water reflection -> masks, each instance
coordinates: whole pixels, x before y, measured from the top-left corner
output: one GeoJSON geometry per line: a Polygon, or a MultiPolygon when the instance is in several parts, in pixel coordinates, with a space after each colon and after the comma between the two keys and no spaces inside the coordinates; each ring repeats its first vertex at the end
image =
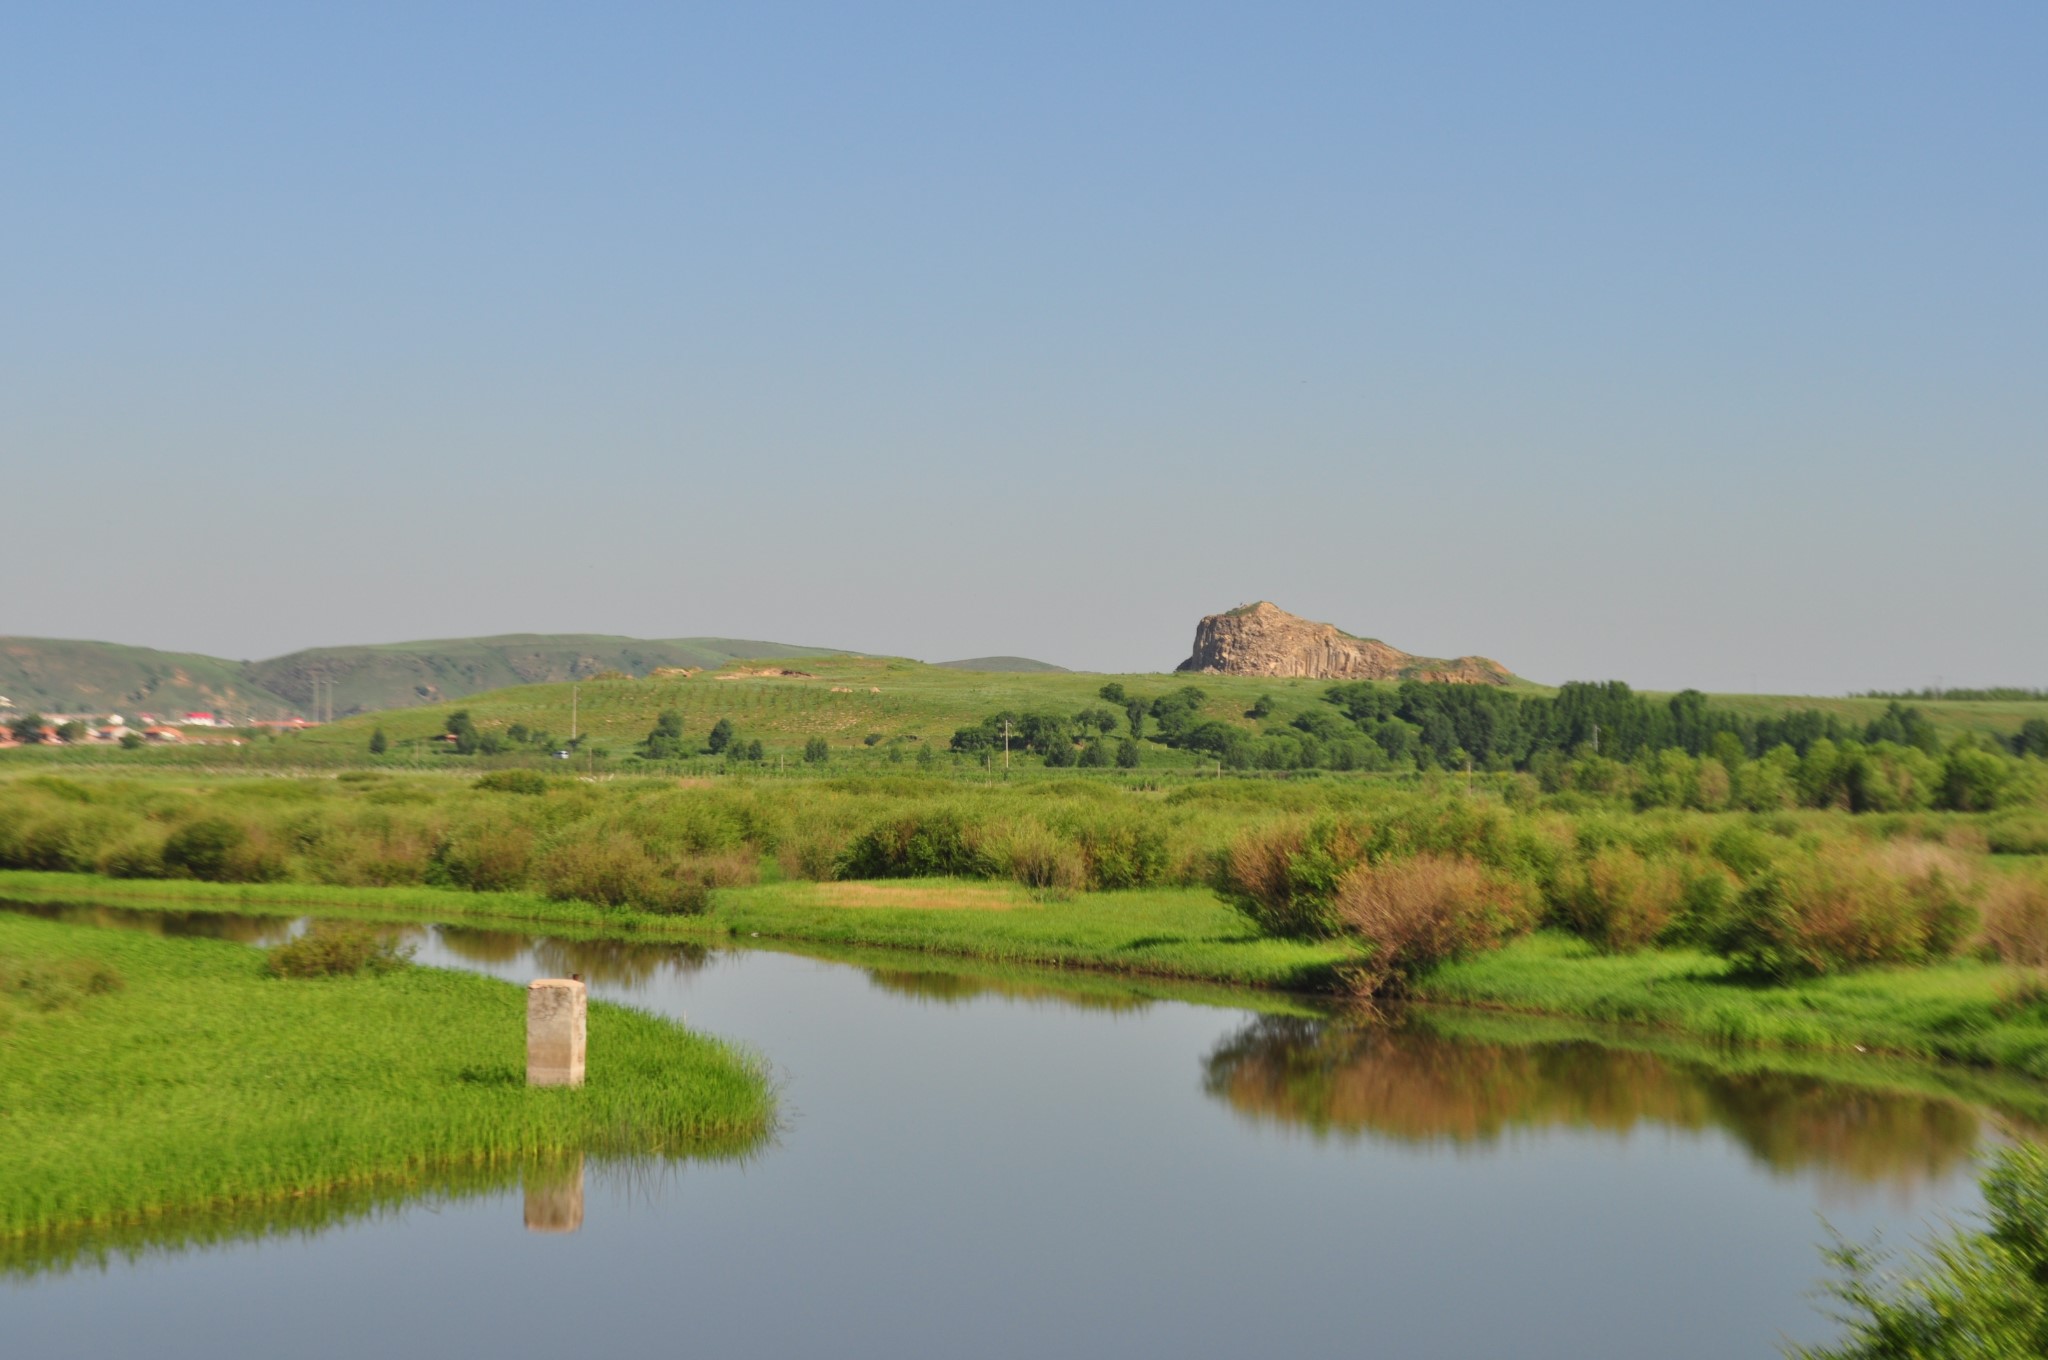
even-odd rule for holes
{"type": "Polygon", "coordinates": [[[282,942],[296,933],[296,923],[289,917],[250,915],[216,911],[143,910],[91,905],[0,900],[0,910],[50,921],[131,930],[167,937],[222,939],[245,944],[268,945],[282,942]]]}
{"type": "Polygon", "coordinates": [[[1153,1004],[1153,998],[1128,990],[1086,990],[1070,984],[1062,985],[943,971],[871,968],[866,973],[873,986],[888,994],[950,1005],[991,997],[1028,1001],[1047,1001],[1076,1008],[1122,1012],[1139,1011],[1153,1004]]]}
{"type": "Polygon", "coordinates": [[[524,1225],[529,1232],[552,1234],[574,1233],[582,1227],[585,1201],[585,1170],[583,1153],[578,1152],[562,1158],[530,1165],[523,1173],[524,1225]]]}
{"type": "Polygon", "coordinates": [[[502,965],[530,958],[539,975],[562,977],[579,974],[586,982],[636,988],[663,977],[680,978],[704,969],[712,954],[703,944],[612,939],[570,939],[472,927],[443,925],[434,929],[439,942],[455,957],[479,964],[502,965]]]}
{"type": "Polygon", "coordinates": [[[1728,1132],[1761,1164],[1781,1172],[1812,1168],[1854,1183],[1911,1186],[1956,1171],[1969,1161],[1983,1131],[1977,1111],[1958,1100],[1844,1083],[1795,1072],[1720,1068],[1708,1052],[1693,1060],[1573,1041],[1488,1043],[1434,1032],[1418,1018],[1393,1027],[1286,1017],[1260,1017],[1225,1039],[1204,1060],[1204,1090],[1247,1116],[1345,1139],[1371,1137],[1486,1145],[1520,1129],[1569,1128],[1622,1133],[1643,1125],[1728,1132]]]}
{"type": "Polygon", "coordinates": [[[342,1187],[315,1195],[301,1195],[233,1205],[169,1206],[141,1221],[85,1224],[0,1238],[0,1278],[66,1274],[79,1268],[105,1270],[117,1261],[133,1263],[149,1257],[273,1238],[311,1238],[342,1225],[392,1218],[415,1206],[433,1209],[501,1192],[520,1177],[516,1165],[440,1167],[401,1179],[342,1187]]]}

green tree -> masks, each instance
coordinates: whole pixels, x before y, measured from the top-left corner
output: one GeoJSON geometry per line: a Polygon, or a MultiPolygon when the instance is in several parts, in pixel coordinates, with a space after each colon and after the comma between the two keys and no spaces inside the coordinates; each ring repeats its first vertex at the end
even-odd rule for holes
{"type": "Polygon", "coordinates": [[[1101,699],[1109,704],[1121,707],[1127,703],[1127,694],[1123,685],[1118,682],[1109,682],[1100,687],[1098,694],[1101,699]]]}
{"type": "Polygon", "coordinates": [[[60,741],[68,744],[83,741],[90,730],[87,724],[81,720],[73,719],[60,724],[57,730],[60,741]]]}
{"type": "Polygon", "coordinates": [[[374,728],[368,744],[369,753],[373,755],[384,755],[388,749],[388,738],[383,728],[379,726],[374,728]]]}
{"type": "Polygon", "coordinates": [[[119,744],[123,750],[137,750],[145,744],[145,738],[138,732],[130,730],[123,733],[119,739],[119,744]]]}
{"type": "Polygon", "coordinates": [[[1988,811],[1995,807],[2009,772],[2008,763],[1991,753],[1971,746],[1959,744],[1949,755],[1944,766],[1940,799],[1941,806],[1954,811],[1969,812],[1988,811]]]}
{"type": "Polygon", "coordinates": [[[468,710],[458,710],[449,715],[445,723],[445,730],[455,738],[454,747],[456,753],[466,755],[475,753],[479,745],[479,735],[468,710]]]}
{"type": "Polygon", "coordinates": [[[686,754],[683,738],[683,726],[680,714],[672,709],[660,712],[655,724],[642,744],[642,753],[651,759],[678,759],[686,754]]]}
{"type": "Polygon", "coordinates": [[[1111,758],[1105,742],[1098,738],[1087,742],[1080,751],[1077,762],[1078,766],[1086,768],[1103,768],[1111,765],[1111,758]]]}
{"type": "Polygon", "coordinates": [[[746,749],[746,758],[751,762],[760,762],[764,760],[765,754],[763,743],[757,739],[748,741],[746,749]]]}
{"type": "Polygon", "coordinates": [[[1274,709],[1274,699],[1269,695],[1262,694],[1246,712],[1246,716],[1253,719],[1262,721],[1271,715],[1274,709]]]}
{"type": "Polygon", "coordinates": [[[830,752],[827,740],[821,736],[814,736],[806,740],[803,757],[806,763],[821,764],[828,760],[830,752]]]}
{"type": "Polygon", "coordinates": [[[1116,766],[1124,769],[1137,768],[1141,762],[1141,749],[1138,740],[1126,738],[1119,743],[1116,755],[1116,766]]]}
{"type": "Polygon", "coordinates": [[[921,770],[929,770],[936,762],[936,758],[930,746],[920,746],[917,757],[917,763],[921,770]]]}
{"type": "Polygon", "coordinates": [[[722,752],[731,744],[735,735],[735,728],[729,718],[721,717],[712,726],[707,739],[707,749],[714,754],[722,752]]]}
{"type": "Polygon", "coordinates": [[[1124,706],[1132,740],[1142,738],[1144,720],[1149,710],[1149,704],[1140,698],[1132,697],[1127,700],[1124,706]]]}
{"type": "Polygon", "coordinates": [[[30,713],[15,718],[9,725],[15,740],[25,745],[40,744],[43,739],[42,734],[45,722],[40,714],[30,713]]]}

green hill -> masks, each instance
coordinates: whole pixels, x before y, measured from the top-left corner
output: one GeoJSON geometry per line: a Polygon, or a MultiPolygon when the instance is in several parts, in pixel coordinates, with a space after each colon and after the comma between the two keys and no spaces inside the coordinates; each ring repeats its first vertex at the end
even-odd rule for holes
{"type": "Polygon", "coordinates": [[[1070,673],[1067,668],[1029,658],[1014,656],[990,656],[932,663],[939,667],[968,671],[1022,673],[1070,673]]]}
{"type": "Polygon", "coordinates": [[[196,654],[176,653],[104,642],[0,637],[0,696],[20,711],[60,712],[179,713],[194,710],[257,710],[260,716],[271,716],[281,701],[247,676],[243,663],[196,654]]]}
{"type": "Polygon", "coordinates": [[[704,638],[648,640],[598,635],[518,635],[311,649],[268,660],[245,662],[101,642],[17,637],[0,638],[0,693],[18,710],[182,713],[191,709],[225,712],[238,721],[315,714],[316,686],[336,717],[440,702],[516,685],[578,680],[610,672],[639,677],[665,669],[715,668],[737,659],[817,658],[838,654],[832,649],[744,639],[704,638]]]}
{"type": "MultiPolygon", "coordinates": [[[[883,762],[893,747],[908,755],[925,745],[943,751],[954,732],[999,711],[1068,713],[1105,704],[1098,691],[1112,680],[1147,700],[1193,682],[1206,696],[1201,715],[1251,731],[1283,728],[1297,713],[1327,711],[1328,680],[1216,675],[1096,674],[1061,671],[971,671],[907,660],[841,654],[804,663],[799,674],[763,674],[748,665],[684,677],[675,674],[582,682],[577,688],[575,722],[586,740],[622,756],[636,747],[664,710],[677,712],[692,750],[719,718],[729,718],[742,738],[760,739],[768,750],[796,761],[807,738],[825,737],[839,761],[883,762]],[[1269,702],[1272,715],[1262,722],[1249,715],[1262,698],[1269,702]]],[[[382,727],[395,748],[437,737],[450,710],[467,709],[480,731],[506,732],[515,725],[564,739],[571,729],[571,686],[558,682],[476,693],[456,702],[351,719],[291,738],[295,750],[360,753],[374,728],[382,727]]],[[[2048,704],[1928,701],[1916,705],[1945,735],[1963,731],[2011,733],[2026,717],[2048,713],[2048,704]]],[[[1716,696],[1715,701],[1757,716],[1817,708],[1861,725],[1881,716],[1888,702],[1875,699],[1810,699],[1793,696],[1716,696]]],[[[1147,766],[1199,765],[1207,758],[1147,746],[1147,766]]],[[[1550,692],[1518,683],[1530,694],[1550,692]]]]}

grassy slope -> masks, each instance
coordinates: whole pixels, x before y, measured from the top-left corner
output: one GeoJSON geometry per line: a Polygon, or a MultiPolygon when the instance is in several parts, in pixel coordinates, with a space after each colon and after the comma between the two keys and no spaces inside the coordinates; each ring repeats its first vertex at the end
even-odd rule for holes
{"type": "MultiPolygon", "coordinates": [[[[580,684],[577,722],[592,739],[622,753],[644,737],[664,708],[681,713],[687,737],[698,740],[719,717],[730,717],[743,734],[763,740],[771,749],[798,749],[808,736],[825,735],[841,757],[882,758],[861,745],[869,732],[944,747],[954,731],[1001,710],[1062,712],[1104,706],[1097,691],[1110,680],[1147,699],[1191,683],[1209,695],[1204,715],[1255,730],[1259,725],[1243,715],[1261,695],[1273,698],[1276,711],[1268,726],[1283,725],[1295,713],[1322,706],[1330,681],[1234,676],[1105,675],[1065,672],[1014,673],[963,671],[904,660],[839,656],[802,663],[813,678],[653,679],[580,684]]],[[[486,729],[518,723],[566,736],[570,726],[570,685],[554,683],[475,694],[461,702],[486,729]]],[[[394,742],[437,735],[452,704],[354,719],[298,737],[312,748],[329,745],[362,747],[373,727],[382,725],[394,742]]],[[[1939,702],[1920,705],[1935,723],[1951,730],[2016,730],[2023,718],[2048,712],[2042,705],[1939,702]]],[[[1859,722],[1881,715],[1886,701],[1755,696],[1725,701],[1755,713],[1818,706],[1859,722]]],[[[1149,764],[1193,763],[1193,759],[1152,744],[1145,752],[1149,764]]]]}
{"type": "MultiPolygon", "coordinates": [[[[798,752],[810,736],[825,736],[835,749],[834,759],[881,763],[887,748],[867,749],[862,743],[869,733],[944,750],[954,731],[1001,710],[1071,712],[1104,705],[1097,691],[1112,678],[1146,698],[1192,683],[1209,694],[1208,715],[1255,729],[1243,713],[1263,694],[1273,694],[1284,714],[1320,704],[1325,683],[1236,677],[1108,676],[1064,672],[1019,673],[964,671],[903,660],[843,657],[801,663],[810,678],[693,678],[587,682],[577,686],[578,725],[591,741],[623,755],[645,736],[663,710],[677,710],[691,742],[700,742],[718,717],[730,717],[743,737],[761,739],[772,754],[798,752]]],[[[372,728],[381,726],[395,745],[438,735],[447,712],[462,706],[487,731],[519,723],[566,737],[570,727],[571,686],[553,683],[478,694],[454,704],[354,719],[291,738],[310,752],[331,749],[363,750],[372,728]]],[[[1146,751],[1147,764],[1195,764],[1194,758],[1151,744],[1146,751]]]]}
{"type": "Polygon", "coordinates": [[[0,692],[23,710],[181,713],[195,708],[263,719],[294,713],[311,715],[314,677],[332,683],[334,710],[343,713],[417,705],[507,686],[586,675],[611,668],[639,676],[661,667],[716,667],[742,657],[823,657],[833,650],[764,641],[716,638],[646,640],[596,635],[509,635],[492,637],[312,649],[264,661],[244,662],[94,641],[16,637],[0,638],[0,692]]]}
{"type": "Polygon", "coordinates": [[[709,638],[650,640],[601,635],[516,635],[313,649],[251,664],[249,673],[268,690],[310,707],[315,676],[333,683],[333,709],[338,715],[453,701],[478,692],[531,683],[565,681],[610,670],[640,677],[660,668],[716,668],[741,657],[806,658],[834,655],[832,650],[756,640],[709,638]]]}
{"type": "Polygon", "coordinates": [[[15,979],[0,995],[0,1090],[5,1092],[6,1157],[0,1159],[0,1240],[94,1224],[114,1225],[343,1189],[431,1180],[450,1167],[483,1166],[572,1149],[669,1153],[735,1149],[766,1133],[773,1102],[763,1076],[748,1059],[659,1017],[601,1003],[591,1006],[589,1082],[580,1090],[526,1088],[523,1073],[524,996],[520,989],[481,976],[408,968],[387,976],[298,981],[269,978],[256,951],[224,942],[172,939],[0,915],[0,976],[15,979]],[[119,989],[97,994],[80,985],[52,988],[96,970],[119,977],[119,989]]]}
{"type": "Polygon", "coordinates": [[[2000,1068],[2048,1079],[2048,997],[2039,997],[2026,974],[2003,966],[1960,960],[1924,967],[1875,969],[1781,985],[1756,984],[1734,975],[1727,961],[1701,953],[1673,949],[1610,957],[1569,936],[1541,934],[1484,956],[1442,967],[1425,980],[1421,995],[1431,1001],[1662,1027],[1732,1044],[1826,1050],[1862,1049],[2000,1068]]]}
{"type": "Polygon", "coordinates": [[[95,641],[0,637],[0,691],[18,710],[52,712],[119,712],[129,717],[139,710],[168,714],[256,704],[273,707],[278,700],[244,674],[241,663],[201,655],[176,653],[95,641]]]}
{"type": "Polygon", "coordinates": [[[958,670],[1031,673],[1071,673],[1069,668],[1029,658],[1014,656],[987,656],[931,663],[939,667],[958,670]]]}

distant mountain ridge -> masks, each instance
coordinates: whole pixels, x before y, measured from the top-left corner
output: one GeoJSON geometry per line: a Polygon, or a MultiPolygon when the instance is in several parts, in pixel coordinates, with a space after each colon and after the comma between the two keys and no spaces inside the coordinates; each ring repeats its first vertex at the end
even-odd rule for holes
{"type": "Polygon", "coordinates": [[[0,636],[0,693],[17,711],[154,713],[223,712],[237,721],[292,716],[314,717],[330,705],[334,716],[442,702],[512,685],[583,679],[611,670],[638,677],[666,668],[711,669],[739,659],[780,659],[853,654],[841,649],[732,638],[637,639],[604,635],[515,635],[309,649],[253,663],[95,641],[0,636]]]}
{"type": "Polygon", "coordinates": [[[1019,656],[988,656],[930,663],[943,668],[971,671],[1012,673],[1069,673],[1070,668],[1019,656]]]}

